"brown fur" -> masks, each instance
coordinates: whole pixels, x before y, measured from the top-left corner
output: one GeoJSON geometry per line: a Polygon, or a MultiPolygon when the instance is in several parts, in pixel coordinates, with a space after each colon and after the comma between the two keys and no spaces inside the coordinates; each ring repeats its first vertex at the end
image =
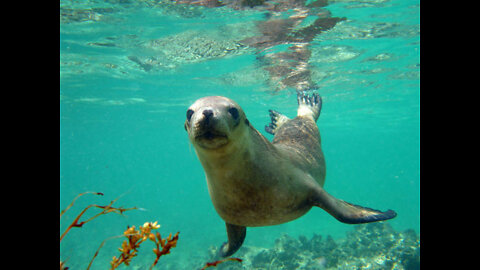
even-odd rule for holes
{"type": "MultiPolygon", "coordinates": [[[[286,123],[281,127],[272,144],[253,127],[245,122],[246,116],[237,104],[222,97],[208,97],[196,102],[192,107],[201,110],[216,102],[218,107],[225,107],[215,115],[219,127],[234,126],[226,124],[220,121],[229,122],[230,118],[226,113],[227,106],[235,106],[241,113],[240,124],[233,129],[225,129],[221,131],[228,135],[228,144],[216,149],[205,149],[199,145],[192,135],[190,137],[199,158],[205,170],[211,199],[218,213],[227,223],[244,226],[262,226],[279,224],[298,218],[307,212],[312,206],[309,202],[311,186],[316,184],[323,185],[325,174],[325,164],[320,146],[320,136],[315,121],[306,117],[298,117],[286,123]]],[[[190,126],[197,124],[204,118],[195,118],[195,124],[186,122],[187,128],[191,134],[196,132],[190,126]]]]}
{"type": "Polygon", "coordinates": [[[275,136],[272,143],[251,126],[240,106],[230,99],[223,97],[207,97],[197,100],[188,110],[185,126],[198,157],[205,171],[209,193],[214,206],[221,218],[225,221],[229,240],[220,250],[220,256],[230,256],[240,248],[246,235],[246,227],[274,225],[291,221],[305,214],[314,206],[322,208],[341,222],[350,223],[363,223],[384,220],[395,217],[396,213],[391,210],[384,212],[351,204],[330,195],[323,188],[325,177],[325,162],[320,143],[320,134],[316,123],[321,107],[321,98],[317,95],[310,98],[300,93],[297,98],[299,105],[296,118],[290,120],[285,116],[267,131],[275,131],[275,136]]]}

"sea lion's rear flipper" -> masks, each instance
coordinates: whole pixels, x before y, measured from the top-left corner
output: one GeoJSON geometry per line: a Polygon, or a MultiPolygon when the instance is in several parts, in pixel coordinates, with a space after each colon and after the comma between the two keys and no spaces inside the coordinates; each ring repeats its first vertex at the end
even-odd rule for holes
{"type": "Polygon", "coordinates": [[[266,132],[271,133],[269,134],[275,135],[276,131],[287,121],[290,120],[288,117],[282,114],[277,111],[273,110],[269,110],[271,121],[271,123],[267,126],[265,126],[265,128],[266,132]]]}
{"type": "Polygon", "coordinates": [[[319,207],[323,209],[338,220],[344,223],[352,224],[367,223],[380,221],[387,220],[393,218],[397,215],[395,211],[391,210],[384,212],[377,210],[352,204],[336,198],[329,194],[321,188],[319,188],[313,198],[313,205],[319,207]]]}
{"type": "Polygon", "coordinates": [[[219,253],[220,257],[226,257],[231,255],[235,253],[242,245],[246,235],[246,227],[242,226],[233,225],[233,224],[226,223],[226,226],[228,238],[228,242],[224,243],[221,247],[219,253]]]}
{"type": "Polygon", "coordinates": [[[315,121],[317,121],[321,111],[322,107],[322,98],[317,93],[313,93],[312,96],[308,96],[305,92],[301,91],[297,91],[297,101],[298,103],[297,116],[306,116],[311,115],[315,121]]]}

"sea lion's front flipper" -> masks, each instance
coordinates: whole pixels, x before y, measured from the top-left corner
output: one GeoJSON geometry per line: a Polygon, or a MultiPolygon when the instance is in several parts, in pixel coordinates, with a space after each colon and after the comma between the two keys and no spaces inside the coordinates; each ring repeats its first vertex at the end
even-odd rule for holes
{"type": "Polygon", "coordinates": [[[312,199],[314,206],[318,206],[326,211],[338,220],[344,223],[353,224],[366,223],[387,220],[393,218],[397,215],[395,211],[391,210],[384,212],[377,210],[352,204],[336,198],[329,194],[324,190],[322,188],[318,188],[315,193],[312,199]]]}
{"type": "Polygon", "coordinates": [[[226,223],[226,226],[228,238],[228,242],[224,243],[221,247],[219,253],[220,257],[226,257],[231,255],[235,253],[242,245],[246,235],[246,227],[242,226],[233,225],[233,224],[226,223]]]}

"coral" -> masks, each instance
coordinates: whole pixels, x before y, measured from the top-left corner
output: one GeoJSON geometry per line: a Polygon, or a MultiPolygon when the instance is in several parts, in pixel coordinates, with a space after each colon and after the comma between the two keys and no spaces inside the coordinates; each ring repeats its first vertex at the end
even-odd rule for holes
{"type": "Polygon", "coordinates": [[[413,230],[408,230],[399,233],[394,231],[389,223],[381,222],[356,227],[354,231],[348,233],[346,240],[342,243],[341,248],[334,250],[331,255],[332,262],[337,262],[336,264],[330,263],[329,266],[334,266],[339,269],[351,269],[354,267],[367,267],[370,269],[419,269],[420,253],[420,245],[419,238],[413,230]]]}
{"type": "MultiPolygon", "coordinates": [[[[239,250],[237,255],[243,259],[242,265],[220,265],[219,269],[295,269],[310,270],[327,269],[331,270],[336,269],[369,269],[373,270],[388,269],[397,269],[413,270],[420,269],[420,243],[419,238],[414,230],[406,230],[402,232],[397,232],[386,222],[356,225],[353,231],[348,232],[345,239],[334,240],[331,236],[324,237],[315,234],[309,239],[304,236],[299,236],[298,239],[285,234],[276,240],[274,247],[270,249],[251,247],[246,246],[239,250]]],[[[210,257],[217,251],[212,248],[210,257]]]]}

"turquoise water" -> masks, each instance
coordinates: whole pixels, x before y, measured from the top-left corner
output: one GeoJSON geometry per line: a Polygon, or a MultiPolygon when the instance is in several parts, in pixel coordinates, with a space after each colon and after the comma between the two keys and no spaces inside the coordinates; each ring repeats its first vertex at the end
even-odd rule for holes
{"type": "MultiPolygon", "coordinates": [[[[166,265],[177,265],[173,269],[192,269],[191,265],[203,267],[210,247],[219,247],[226,239],[225,225],[214,210],[209,197],[202,168],[189,141],[183,125],[187,108],[198,98],[209,95],[223,95],[235,100],[242,106],[251,124],[269,139],[274,138],[262,128],[269,123],[268,109],[275,109],[291,117],[296,116],[296,90],[290,87],[275,91],[275,83],[264,70],[259,55],[274,54],[275,50],[286,50],[280,45],[262,52],[250,47],[237,45],[239,40],[256,35],[255,22],[267,19],[260,8],[237,10],[227,7],[213,8],[179,5],[165,1],[61,1],[60,40],[60,209],[64,209],[77,194],[86,191],[104,192],[104,196],[85,195],[61,218],[60,227],[62,232],[83,208],[92,203],[104,205],[117,198],[116,206],[143,208],[127,212],[122,216],[111,213],[70,231],[60,245],[61,258],[73,269],[85,269],[103,239],[122,234],[128,225],[137,227],[147,221],[158,221],[162,236],[180,231],[178,244],[169,255],[161,258],[158,269],[166,265]]],[[[389,222],[395,230],[413,229],[420,234],[420,220],[419,95],[420,67],[419,0],[349,1],[331,1],[325,8],[334,16],[347,18],[331,29],[316,36],[310,44],[311,54],[308,64],[323,100],[322,112],[318,121],[327,168],[325,187],[330,194],[353,203],[381,210],[394,209],[399,215],[389,222]]],[[[271,247],[282,232],[294,236],[319,234],[342,238],[353,225],[342,224],[320,209],[312,209],[308,214],[292,222],[275,226],[248,229],[244,246],[271,247]]],[[[117,255],[123,238],[106,241],[91,269],[108,269],[111,258],[117,255]]],[[[150,265],[154,258],[151,243],[145,243],[132,263],[150,265]]],[[[84,215],[91,216],[97,211],[92,210],[84,215]]]]}

